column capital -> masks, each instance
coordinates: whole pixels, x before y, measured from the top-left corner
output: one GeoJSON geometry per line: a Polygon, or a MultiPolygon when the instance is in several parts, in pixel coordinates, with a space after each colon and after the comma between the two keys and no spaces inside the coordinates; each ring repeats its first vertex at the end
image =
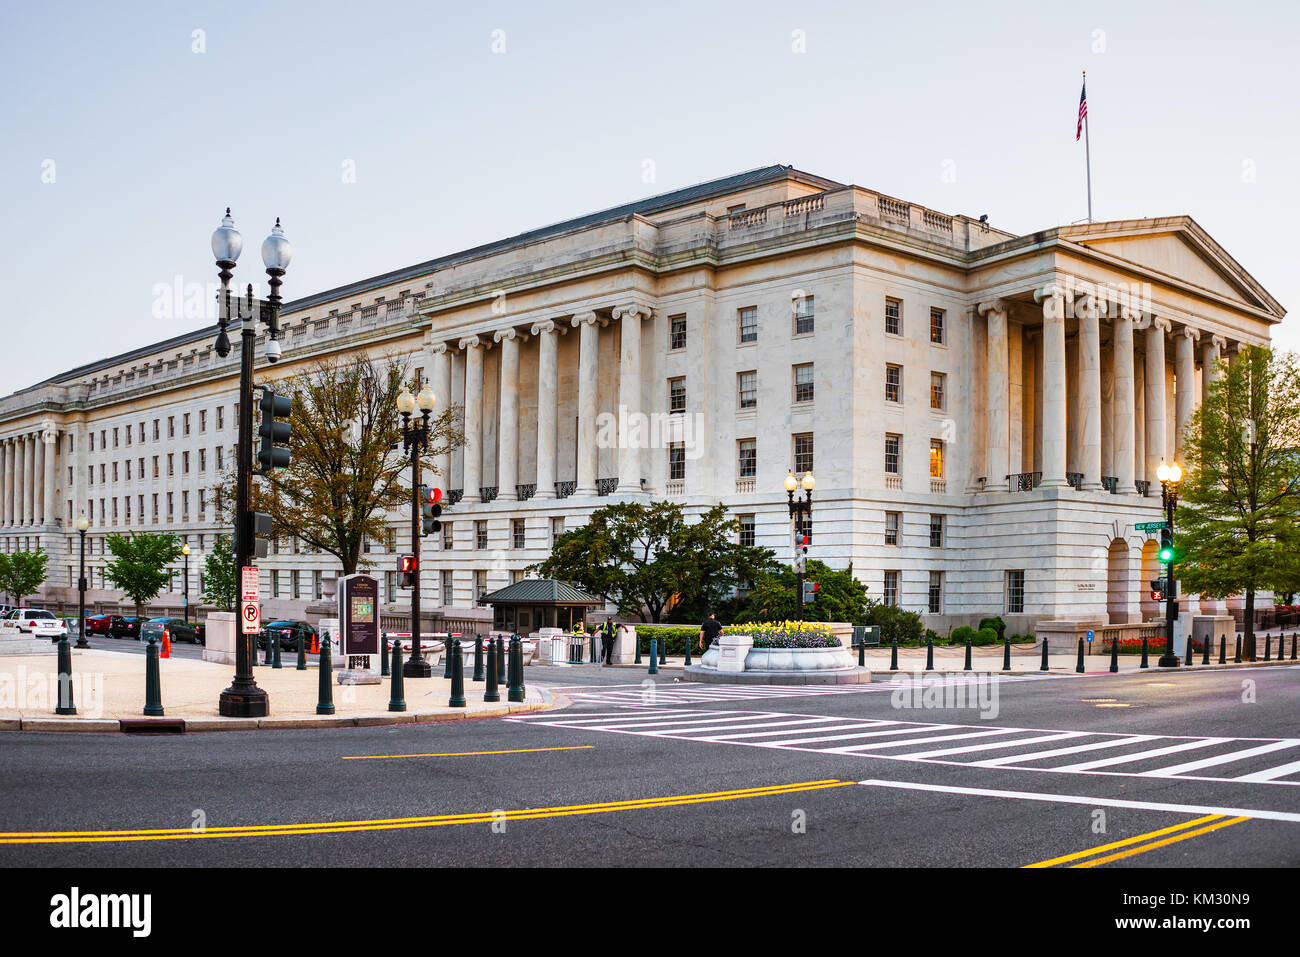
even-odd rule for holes
{"type": "Polygon", "coordinates": [[[653,310],[646,306],[634,303],[615,307],[612,312],[613,318],[620,321],[627,320],[644,320],[653,317],[653,310]]]}
{"type": "Polygon", "coordinates": [[[1186,325],[1178,330],[1178,335],[1184,337],[1194,343],[1200,339],[1200,331],[1186,325]]]}
{"type": "Polygon", "coordinates": [[[444,356],[448,351],[447,343],[443,342],[439,342],[429,346],[428,351],[435,356],[444,356]]]}
{"type": "Polygon", "coordinates": [[[1142,321],[1142,314],[1140,310],[1127,306],[1122,306],[1119,311],[1116,321],[1128,321],[1136,324],[1142,321]]]}
{"type": "Polygon", "coordinates": [[[549,319],[533,323],[530,329],[531,335],[535,337],[545,333],[558,333],[563,334],[566,330],[554,320],[549,319]]]}
{"type": "Polygon", "coordinates": [[[1005,300],[999,298],[981,302],[977,304],[977,312],[982,316],[989,312],[994,312],[1001,313],[1005,315],[1008,311],[1008,306],[1005,300]]]}
{"type": "Polygon", "coordinates": [[[595,312],[589,311],[574,314],[570,321],[571,326],[577,328],[583,325],[594,325],[598,323],[605,324],[595,312]]]}
{"type": "Polygon", "coordinates": [[[1050,282],[1034,290],[1034,301],[1043,305],[1044,320],[1064,320],[1065,316],[1064,301],[1066,292],[1063,286],[1055,282],[1050,282]]]}
{"type": "Polygon", "coordinates": [[[459,340],[458,347],[462,350],[467,350],[473,348],[482,348],[487,349],[490,345],[482,339],[479,335],[472,335],[459,340]]]}
{"type": "Polygon", "coordinates": [[[522,339],[528,338],[525,335],[518,333],[516,329],[511,327],[495,331],[493,334],[493,341],[499,343],[509,340],[513,340],[517,338],[522,339]]]}
{"type": "Polygon", "coordinates": [[[1208,339],[1208,343],[1221,352],[1226,350],[1228,345],[1228,340],[1224,337],[1216,335],[1211,335],[1208,339]]]}
{"type": "Polygon", "coordinates": [[[1100,300],[1095,292],[1087,291],[1079,294],[1074,305],[1076,316],[1082,318],[1097,319],[1102,315],[1104,300],[1100,300]]]}
{"type": "Polygon", "coordinates": [[[1151,313],[1142,313],[1140,318],[1135,322],[1135,329],[1142,330],[1158,329],[1167,333],[1172,330],[1172,322],[1167,318],[1161,317],[1151,313]]]}

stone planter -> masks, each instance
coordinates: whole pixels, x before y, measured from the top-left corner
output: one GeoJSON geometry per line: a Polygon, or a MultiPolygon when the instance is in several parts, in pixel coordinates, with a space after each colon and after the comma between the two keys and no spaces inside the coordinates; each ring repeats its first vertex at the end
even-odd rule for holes
{"type": "Polygon", "coordinates": [[[742,671],[724,657],[730,649],[724,643],[727,638],[743,638],[746,646],[751,639],[744,636],[724,636],[704,653],[698,664],[686,669],[686,674],[691,680],[764,684],[849,683],[870,682],[870,671],[856,667],[855,660],[846,647],[826,648],[747,648],[742,671]]]}

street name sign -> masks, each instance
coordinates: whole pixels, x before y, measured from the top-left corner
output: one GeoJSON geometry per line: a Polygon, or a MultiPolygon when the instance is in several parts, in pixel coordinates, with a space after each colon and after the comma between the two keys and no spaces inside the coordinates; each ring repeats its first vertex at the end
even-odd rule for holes
{"type": "Polygon", "coordinates": [[[1139,531],[1160,531],[1169,527],[1167,521],[1157,521],[1155,522],[1149,522],[1139,523],[1135,525],[1135,529],[1139,531]]]}

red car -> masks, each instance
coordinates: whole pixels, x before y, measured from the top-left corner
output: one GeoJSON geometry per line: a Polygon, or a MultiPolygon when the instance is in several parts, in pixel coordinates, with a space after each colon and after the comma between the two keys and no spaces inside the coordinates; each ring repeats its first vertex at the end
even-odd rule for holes
{"type": "Polygon", "coordinates": [[[87,635],[92,634],[108,634],[112,619],[110,615],[101,614],[99,615],[88,615],[85,620],[85,632],[87,635]]]}

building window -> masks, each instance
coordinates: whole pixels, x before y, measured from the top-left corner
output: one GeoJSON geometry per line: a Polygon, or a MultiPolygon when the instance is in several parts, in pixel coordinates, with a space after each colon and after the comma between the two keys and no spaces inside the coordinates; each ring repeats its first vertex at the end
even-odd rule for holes
{"type": "Polygon", "coordinates": [[[441,572],[441,594],[440,598],[443,605],[451,605],[454,599],[454,589],[453,572],[449,570],[445,570],[441,572]]]}
{"type": "Polygon", "coordinates": [[[132,445],[132,429],[129,425],[124,428],[126,445],[132,445]]]}
{"type": "Polygon", "coordinates": [[[199,432],[202,433],[206,431],[206,410],[199,410],[199,432]]]}
{"type": "Polygon", "coordinates": [[[793,299],[794,323],[794,335],[811,334],[814,330],[814,296],[809,296],[793,299]]]}
{"type": "Polygon", "coordinates": [[[144,422],[139,422],[139,442],[143,444],[146,440],[146,431],[144,422]]]}
{"type": "Polygon", "coordinates": [[[174,475],[174,454],[170,452],[167,456],[167,475],[170,477],[174,475]]]}
{"type": "Polygon", "coordinates": [[[885,526],[884,543],[887,545],[899,545],[900,512],[885,512],[885,526]]]}
{"type": "Polygon", "coordinates": [[[118,448],[119,444],[119,429],[114,427],[113,432],[113,448],[118,448]]]}
{"type": "Polygon", "coordinates": [[[738,478],[754,478],[756,474],[756,439],[739,439],[738,446],[738,478]]]}
{"type": "Polygon", "coordinates": [[[522,549],[526,547],[526,521],[521,518],[511,519],[512,545],[513,549],[522,549]]]}
{"type": "Polygon", "coordinates": [[[887,298],[885,305],[885,334],[897,336],[902,336],[902,300],[887,298]]]}
{"type": "Polygon", "coordinates": [[[883,603],[886,605],[898,605],[899,580],[900,572],[896,570],[884,571],[883,603]]]}
{"type": "Polygon", "coordinates": [[[930,547],[942,547],[944,543],[944,518],[942,514],[931,514],[929,524],[929,541],[930,547]]]}
{"type": "Polygon", "coordinates": [[[669,389],[669,413],[684,413],[686,409],[686,386],[684,377],[668,379],[669,389]]]}
{"type": "Polygon", "coordinates": [[[931,372],[930,400],[930,405],[931,409],[943,411],[946,407],[946,375],[941,373],[931,372]]]}
{"type": "Polygon", "coordinates": [[[893,403],[901,403],[902,385],[902,366],[893,364],[887,364],[886,369],[885,392],[885,401],[893,403]]]}
{"type": "Polygon", "coordinates": [[[280,597],[279,582],[279,570],[271,570],[271,587],[272,597],[276,598],[280,597]]]}
{"type": "Polygon", "coordinates": [[[112,466],[112,470],[113,482],[117,483],[119,479],[118,463],[113,461],[112,466]]]}
{"type": "Polygon", "coordinates": [[[191,417],[189,413],[185,413],[183,416],[183,435],[188,436],[190,433],[190,421],[191,417]]]}
{"type": "MultiPolygon", "coordinates": [[[[290,572],[291,592],[291,597],[298,600],[301,596],[300,581],[300,571],[295,569],[290,572]]],[[[389,574],[393,574],[391,571],[389,574]]]]}
{"type": "Polygon", "coordinates": [[[488,529],[486,520],[478,520],[474,522],[475,538],[475,548],[479,550],[488,548],[488,529]]]}
{"type": "Polygon", "coordinates": [[[928,613],[933,614],[940,614],[942,610],[942,594],[943,576],[941,572],[929,572],[928,601],[928,613]]]}
{"type": "Polygon", "coordinates": [[[200,449],[198,454],[199,456],[199,471],[202,472],[206,471],[206,449],[200,449]]]}
{"type": "Polygon", "coordinates": [[[442,550],[450,550],[454,547],[453,524],[450,522],[442,522],[442,550]]]}
{"type": "Polygon", "coordinates": [[[885,434],[885,461],[884,465],[886,474],[893,475],[901,475],[901,435],[893,434],[885,434]]]}
{"type": "Polygon", "coordinates": [[[757,329],[757,308],[752,306],[738,309],[739,342],[744,343],[755,342],[758,336],[757,329]]]}
{"type": "Polygon", "coordinates": [[[937,344],[941,344],[945,343],[945,314],[944,310],[932,307],[930,311],[930,342],[937,344]]]}
{"type": "Polygon", "coordinates": [[[931,439],[929,456],[930,462],[930,477],[940,479],[944,477],[944,441],[936,439],[931,439]]]}
{"type": "Polygon", "coordinates": [[[684,315],[669,317],[670,329],[670,340],[669,349],[676,350],[684,349],[686,344],[687,324],[687,317],[684,315]]]}
{"type": "Polygon", "coordinates": [[[813,471],[814,465],[814,442],[812,433],[793,435],[793,471],[797,475],[813,471]]]}
{"type": "Polygon", "coordinates": [[[553,549],[558,538],[564,534],[565,526],[565,521],[563,517],[553,517],[550,521],[550,545],[553,549]]]}
{"type": "Polygon", "coordinates": [[[152,522],[156,524],[158,520],[158,494],[154,493],[152,496],[152,508],[151,512],[152,516],[152,522]]]}
{"type": "Polygon", "coordinates": [[[223,467],[223,450],[221,447],[217,447],[215,451],[216,455],[216,468],[220,471],[223,467]]]}
{"type": "Polygon", "coordinates": [[[484,570],[476,570],[474,573],[474,596],[476,601],[487,594],[487,572],[484,570]]]}
{"type": "Polygon", "coordinates": [[[753,514],[737,515],[739,526],[738,543],[742,546],[754,546],[756,537],[755,534],[755,517],[753,514]]]}
{"type": "Polygon", "coordinates": [[[174,512],[173,505],[174,497],[174,493],[168,492],[166,495],[166,516],[168,521],[172,520],[174,512]]]}
{"type": "Polygon", "coordinates": [[[814,401],[814,366],[811,362],[793,366],[794,394],[794,402],[798,403],[814,401]]]}
{"type": "Polygon", "coordinates": [[[168,426],[167,433],[169,439],[174,438],[175,434],[174,423],[174,416],[168,416],[168,426]]]}
{"type": "Polygon", "coordinates": [[[1013,614],[1024,614],[1024,597],[1025,575],[1023,570],[1007,571],[1006,586],[1006,613],[1013,614]]]}
{"type": "Polygon", "coordinates": [[[198,489],[198,495],[199,515],[200,519],[204,518],[206,514],[206,490],[202,489],[198,489]]]}
{"type": "Polygon", "coordinates": [[[323,575],[321,571],[317,570],[312,572],[312,589],[313,599],[318,601],[323,599],[323,575]]]}
{"type": "Polygon", "coordinates": [[[160,434],[159,431],[160,420],[156,419],[152,423],[152,437],[154,442],[159,441],[160,434]]]}
{"type": "Polygon", "coordinates": [[[189,451],[185,451],[182,453],[183,461],[183,474],[189,474],[189,467],[190,455],[189,451]]]}
{"type": "Polygon", "coordinates": [[[738,373],[738,403],[740,409],[752,409],[757,407],[757,394],[756,385],[757,375],[755,371],[738,373]]]}
{"type": "Polygon", "coordinates": [[[219,431],[224,428],[224,406],[218,406],[215,411],[216,415],[216,427],[219,431]]]}
{"type": "Polygon", "coordinates": [[[670,443],[669,448],[669,481],[684,481],[685,473],[685,451],[683,443],[670,443]]]}
{"type": "Polygon", "coordinates": [[[183,520],[188,521],[189,517],[188,499],[189,493],[187,489],[186,491],[182,491],[182,516],[183,520]]]}

